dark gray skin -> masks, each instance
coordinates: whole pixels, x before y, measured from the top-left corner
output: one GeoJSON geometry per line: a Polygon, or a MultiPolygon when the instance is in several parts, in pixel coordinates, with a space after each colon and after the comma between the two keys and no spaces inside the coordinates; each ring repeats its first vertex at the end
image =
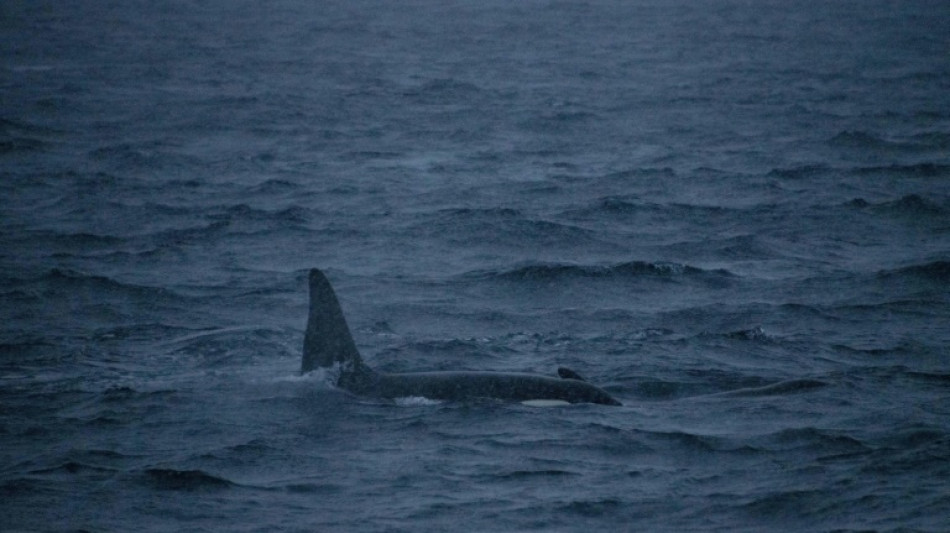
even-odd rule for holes
{"type": "Polygon", "coordinates": [[[354,392],[388,398],[417,396],[432,399],[458,401],[485,398],[513,401],[546,400],[560,400],[570,403],[594,403],[610,405],[622,405],[606,392],[586,382],[525,373],[454,371],[438,372],[396,373],[374,373],[371,378],[359,384],[353,383],[350,388],[354,392]]]}
{"type": "Polygon", "coordinates": [[[312,269],[309,276],[310,292],[310,305],[301,370],[306,373],[319,367],[332,367],[336,362],[340,364],[341,372],[337,385],[356,394],[386,398],[419,397],[440,400],[460,401],[488,398],[508,401],[559,400],[571,403],[592,403],[608,405],[622,405],[601,389],[583,380],[577,373],[565,368],[559,369],[560,378],[524,373],[452,371],[442,372],[391,373],[377,372],[365,365],[356,347],[332,287],[324,274],[319,269],[312,269]]]}

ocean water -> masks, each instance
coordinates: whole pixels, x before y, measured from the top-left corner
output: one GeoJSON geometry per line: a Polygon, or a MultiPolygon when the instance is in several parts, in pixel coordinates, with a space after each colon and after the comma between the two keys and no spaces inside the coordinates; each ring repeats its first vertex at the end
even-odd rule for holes
{"type": "Polygon", "coordinates": [[[0,530],[53,531],[948,531],[950,522],[950,3],[934,1],[756,1],[727,0],[439,2],[165,1],[4,2],[0,15],[0,530]],[[310,267],[324,268],[336,289],[364,358],[372,367],[392,371],[463,369],[553,373],[558,365],[572,368],[620,399],[625,406],[532,407],[494,402],[381,401],[336,390],[321,372],[299,376],[310,267]]]}

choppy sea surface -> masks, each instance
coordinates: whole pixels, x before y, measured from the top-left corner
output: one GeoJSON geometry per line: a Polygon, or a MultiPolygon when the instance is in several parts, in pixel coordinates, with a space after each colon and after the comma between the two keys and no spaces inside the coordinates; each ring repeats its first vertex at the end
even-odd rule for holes
{"type": "Polygon", "coordinates": [[[948,531],[950,517],[950,3],[934,1],[408,1],[156,1],[4,2],[0,13],[0,529],[36,531],[948,531]],[[464,369],[553,373],[558,365],[572,368],[622,401],[624,406],[530,407],[514,403],[360,399],[332,387],[322,372],[298,375],[311,266],[328,272],[368,364],[389,371],[464,369]]]}

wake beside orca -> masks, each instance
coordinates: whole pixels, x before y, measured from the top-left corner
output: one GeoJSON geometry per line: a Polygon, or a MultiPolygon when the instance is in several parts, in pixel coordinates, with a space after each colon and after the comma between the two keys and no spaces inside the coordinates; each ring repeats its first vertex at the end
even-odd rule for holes
{"type": "Polygon", "coordinates": [[[336,296],[326,276],[319,269],[312,269],[309,274],[310,305],[304,343],[301,371],[305,373],[321,367],[330,368],[339,363],[341,372],[336,385],[355,394],[386,398],[423,397],[430,399],[455,401],[488,398],[517,402],[558,401],[572,403],[593,403],[609,405],[623,405],[605,391],[585,381],[574,370],[558,368],[559,378],[533,374],[479,371],[454,371],[395,373],[376,372],[364,363],[357,349],[336,296]]]}

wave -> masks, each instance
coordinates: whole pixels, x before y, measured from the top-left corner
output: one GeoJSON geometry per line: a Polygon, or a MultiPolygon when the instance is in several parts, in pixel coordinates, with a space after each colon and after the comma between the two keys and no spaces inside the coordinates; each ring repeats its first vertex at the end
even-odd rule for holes
{"type": "Polygon", "coordinates": [[[0,140],[0,154],[11,154],[21,152],[38,152],[43,151],[48,148],[48,143],[38,139],[27,137],[14,137],[0,140]]]}
{"type": "Polygon", "coordinates": [[[837,352],[860,357],[860,361],[845,374],[837,374],[837,379],[869,380],[891,383],[915,383],[914,387],[928,387],[943,388],[950,384],[950,374],[929,369],[912,368],[903,363],[931,358],[935,360],[945,354],[944,346],[926,346],[902,343],[890,348],[857,348],[838,344],[830,347],[837,352]]]}
{"type": "Polygon", "coordinates": [[[24,296],[32,299],[56,297],[60,293],[74,294],[79,293],[94,294],[98,296],[87,301],[94,302],[110,296],[119,296],[133,298],[145,298],[151,301],[185,297],[165,288],[122,282],[107,276],[91,274],[67,268],[54,268],[42,274],[30,277],[0,277],[9,290],[1,293],[5,296],[24,296]],[[36,293],[35,288],[43,289],[41,293],[36,293]]]}
{"type": "MultiPolygon", "coordinates": [[[[49,356],[48,354],[54,353],[58,345],[43,338],[31,336],[22,332],[17,338],[8,338],[4,340],[7,342],[0,342],[0,358],[6,361],[18,360],[21,364],[39,357],[49,356]]],[[[11,370],[16,366],[11,366],[6,369],[11,372],[5,376],[5,379],[11,379],[14,375],[11,370]]],[[[9,298],[8,293],[0,293],[5,299],[9,298]]]]}
{"type": "Polygon", "coordinates": [[[483,95],[483,90],[475,84],[448,78],[441,78],[427,81],[413,88],[404,91],[402,95],[423,104],[444,104],[459,103],[479,98],[483,95]]]}
{"type": "Polygon", "coordinates": [[[336,494],[341,492],[342,488],[338,485],[326,483],[290,483],[280,487],[285,491],[290,493],[307,494],[311,495],[316,494],[324,495],[331,494],[336,494]]]}
{"type": "Polygon", "coordinates": [[[691,220],[697,217],[703,217],[720,216],[732,212],[742,215],[746,211],[715,205],[705,205],[682,203],[675,203],[664,204],[642,201],[638,197],[623,195],[611,195],[598,198],[588,206],[576,210],[568,211],[567,214],[594,215],[601,213],[605,213],[609,215],[627,215],[645,214],[656,215],[683,220],[691,220]]]}
{"type": "Polygon", "coordinates": [[[758,326],[753,328],[733,331],[725,334],[723,336],[729,339],[751,341],[770,341],[774,338],[768,334],[767,334],[761,326],[758,326]]]}
{"type": "Polygon", "coordinates": [[[852,453],[860,451],[868,453],[871,449],[858,439],[834,430],[821,429],[812,426],[783,429],[761,437],[758,441],[770,449],[798,449],[803,447],[817,450],[827,454],[832,452],[836,453],[847,452],[852,453]]]}
{"type": "Polygon", "coordinates": [[[942,215],[947,212],[947,208],[935,202],[916,194],[910,194],[904,196],[897,200],[875,203],[868,202],[862,198],[856,198],[846,203],[845,206],[863,209],[868,208],[882,213],[891,214],[901,214],[917,216],[926,215],[942,215]]]}
{"type": "Polygon", "coordinates": [[[431,353],[448,354],[453,354],[470,357],[474,356],[483,355],[487,352],[510,351],[498,346],[493,346],[475,339],[451,339],[453,340],[415,342],[411,343],[404,348],[415,353],[427,354],[431,353]]]}
{"type": "Polygon", "coordinates": [[[950,455],[950,436],[945,428],[922,422],[909,421],[906,425],[891,428],[876,441],[878,454],[874,459],[863,464],[861,468],[861,473],[877,476],[888,476],[915,471],[931,471],[935,468],[944,470],[950,455]]]}
{"type": "Polygon", "coordinates": [[[0,130],[6,134],[55,134],[60,132],[52,128],[31,123],[24,121],[5,118],[0,118],[0,130]]]}
{"type": "Polygon", "coordinates": [[[101,251],[101,249],[112,249],[126,243],[125,239],[113,235],[83,232],[61,232],[53,230],[28,230],[21,233],[14,238],[24,243],[42,243],[45,247],[53,249],[52,254],[61,253],[65,251],[83,253],[87,254],[92,251],[101,251]]]}
{"type": "Polygon", "coordinates": [[[599,178],[609,180],[624,180],[640,178],[660,179],[661,178],[672,178],[676,176],[676,172],[670,167],[655,168],[651,167],[643,167],[618,171],[607,174],[599,178]]]}
{"type": "Polygon", "coordinates": [[[597,114],[589,111],[579,110],[560,110],[540,114],[530,118],[521,122],[519,125],[527,130],[542,133],[556,133],[563,132],[565,127],[581,127],[586,123],[594,123],[601,117],[597,114]]]}
{"type": "Polygon", "coordinates": [[[110,387],[101,392],[97,400],[99,402],[108,404],[113,403],[126,403],[134,401],[158,399],[161,400],[178,394],[173,390],[167,390],[141,391],[129,386],[120,385],[110,387]]]}
{"type": "Polygon", "coordinates": [[[147,286],[121,282],[107,276],[88,274],[65,268],[54,268],[45,274],[33,279],[32,281],[46,284],[55,289],[73,291],[80,290],[100,293],[106,295],[112,295],[121,294],[139,297],[161,298],[180,297],[176,293],[164,288],[147,286]]]}
{"type": "Polygon", "coordinates": [[[37,152],[44,151],[49,147],[49,143],[37,137],[38,136],[53,134],[57,132],[49,128],[22,121],[0,118],[0,154],[10,154],[22,152],[37,152]]]}
{"type": "Polygon", "coordinates": [[[914,371],[909,370],[905,372],[907,376],[915,380],[926,383],[942,386],[950,386],[950,373],[914,371]]]}
{"type": "MultiPolygon", "coordinates": [[[[164,389],[149,391],[142,391],[127,385],[113,385],[94,393],[80,392],[80,390],[98,386],[87,380],[77,384],[74,391],[51,394],[50,401],[68,401],[69,407],[61,410],[61,418],[73,424],[95,430],[123,427],[135,420],[141,420],[166,407],[177,395],[178,391],[171,389],[164,389]]],[[[115,372],[123,375],[122,381],[128,381],[129,372],[138,372],[138,368],[130,364],[118,362],[89,362],[89,366],[109,372],[115,372]]]]}
{"type": "Polygon", "coordinates": [[[214,368],[239,364],[246,364],[264,354],[285,353],[284,332],[267,327],[239,326],[238,327],[220,328],[195,332],[173,339],[161,340],[159,344],[167,352],[181,355],[205,368],[214,368]]]}
{"type": "Polygon", "coordinates": [[[938,151],[946,150],[950,145],[950,135],[938,132],[914,135],[905,141],[888,140],[869,132],[848,130],[840,132],[827,142],[833,146],[858,149],[879,152],[883,151],[898,152],[915,152],[938,151]]]}
{"type": "Polygon", "coordinates": [[[945,150],[950,148],[950,133],[938,132],[927,132],[914,135],[911,138],[918,144],[936,149],[945,150]]]}
{"type": "Polygon", "coordinates": [[[778,169],[773,169],[767,173],[768,177],[797,180],[798,179],[805,179],[824,175],[835,170],[833,168],[823,164],[816,165],[804,165],[790,168],[778,169]]]}
{"type": "Polygon", "coordinates": [[[716,454],[755,455],[762,453],[761,449],[754,445],[749,443],[746,438],[738,435],[711,435],[695,433],[679,430],[662,431],[656,430],[652,431],[637,431],[640,439],[647,443],[647,449],[655,451],[663,450],[663,453],[716,454]]]}
{"type": "Polygon", "coordinates": [[[105,146],[91,150],[87,154],[90,159],[116,165],[121,168],[140,170],[147,170],[166,169],[178,167],[188,167],[193,168],[201,166],[199,161],[193,156],[186,155],[176,151],[169,150],[171,147],[159,142],[137,144],[123,143],[105,146]]]}
{"type": "Polygon", "coordinates": [[[878,278],[891,281],[896,278],[900,278],[920,280],[942,283],[950,282],[950,261],[944,260],[940,260],[931,262],[904,267],[892,270],[886,270],[878,272],[878,278]]]}
{"type": "Polygon", "coordinates": [[[832,497],[827,491],[817,490],[791,490],[774,492],[763,496],[757,496],[739,505],[746,513],[766,519],[776,520],[781,519],[787,520],[787,516],[799,516],[822,509],[832,497]]]}
{"type": "Polygon", "coordinates": [[[511,208],[449,208],[438,211],[439,215],[460,221],[463,220],[477,220],[486,219],[490,220],[502,218],[520,218],[522,215],[521,211],[511,208]]]}
{"type": "Polygon", "coordinates": [[[240,444],[229,446],[225,449],[229,452],[241,455],[256,456],[260,456],[274,449],[267,444],[265,440],[261,439],[253,439],[248,442],[240,444]]]}
{"type": "Polygon", "coordinates": [[[194,207],[182,205],[173,205],[150,200],[143,203],[140,208],[142,216],[151,217],[157,216],[174,217],[184,217],[196,214],[196,211],[194,207]]]}
{"type": "Polygon", "coordinates": [[[812,165],[805,165],[781,169],[772,169],[767,175],[771,177],[793,180],[805,179],[835,175],[848,174],[858,176],[916,177],[921,178],[927,178],[946,177],[950,176],[950,165],[930,162],[903,165],[895,164],[884,166],[865,166],[859,167],[837,168],[822,164],[812,165]]]}
{"type": "Polygon", "coordinates": [[[743,372],[712,369],[707,369],[699,376],[689,374],[677,380],[647,380],[640,376],[623,377],[622,381],[633,381],[632,389],[637,397],[649,400],[667,400],[696,397],[748,397],[783,396],[803,393],[826,387],[831,384],[828,380],[808,378],[803,378],[777,381],[773,378],[747,374],[743,372]]]}
{"type": "Polygon", "coordinates": [[[51,458],[48,465],[34,465],[39,459],[29,459],[22,464],[24,470],[32,477],[57,478],[72,478],[76,476],[93,477],[105,479],[113,476],[122,471],[126,465],[136,461],[135,457],[126,455],[110,450],[89,449],[91,450],[74,449],[67,452],[64,456],[57,459],[51,458]]]}
{"type": "Polygon", "coordinates": [[[109,473],[116,472],[116,469],[83,463],[75,461],[66,461],[66,462],[50,467],[35,469],[28,472],[31,474],[69,474],[71,475],[83,473],[109,473]]]}
{"type": "Polygon", "coordinates": [[[426,407],[438,405],[441,405],[446,402],[439,400],[433,400],[425,397],[417,396],[408,396],[395,398],[393,400],[396,405],[400,407],[426,407]]]}
{"type": "Polygon", "coordinates": [[[675,278],[718,278],[722,279],[734,277],[732,273],[724,269],[706,270],[683,264],[668,262],[654,262],[632,261],[608,266],[534,263],[504,271],[483,273],[482,276],[507,281],[549,282],[573,278],[604,279],[631,279],[654,278],[668,279],[675,278]]]}
{"type": "Polygon", "coordinates": [[[587,518],[601,517],[606,514],[614,513],[623,507],[623,502],[617,499],[609,498],[604,499],[586,500],[575,500],[561,505],[559,511],[587,518]]]}
{"type": "Polygon", "coordinates": [[[143,471],[148,485],[160,490],[185,491],[226,489],[237,485],[226,478],[213,475],[200,470],[180,470],[165,468],[154,468],[143,471]]]}
{"type": "Polygon", "coordinates": [[[224,231],[229,227],[230,222],[226,220],[220,220],[211,223],[198,226],[192,226],[184,228],[179,228],[167,229],[151,234],[151,238],[155,240],[160,246],[170,246],[177,245],[194,244],[222,237],[228,232],[224,231]]]}
{"type": "Polygon", "coordinates": [[[924,163],[905,165],[894,164],[885,166],[858,167],[850,170],[853,174],[862,175],[878,175],[902,177],[923,177],[927,178],[944,177],[950,177],[950,165],[944,164],[926,162],[924,163]]]}
{"type": "Polygon", "coordinates": [[[862,131],[854,131],[846,130],[839,133],[829,140],[829,144],[837,146],[864,148],[887,148],[891,144],[872,134],[862,131]]]}
{"type": "Polygon", "coordinates": [[[246,204],[238,204],[223,207],[220,212],[208,215],[208,219],[215,220],[226,221],[230,223],[252,221],[259,221],[283,223],[302,224],[309,220],[307,209],[299,206],[292,206],[280,210],[272,211],[261,209],[253,208],[246,204]]]}
{"type": "Polygon", "coordinates": [[[577,476],[577,473],[558,469],[546,469],[544,470],[517,470],[510,472],[494,475],[493,478],[503,480],[521,480],[548,479],[556,477],[568,477],[577,476]]]}
{"type": "Polygon", "coordinates": [[[524,218],[519,211],[505,208],[493,209],[474,209],[464,208],[443,210],[436,213],[434,217],[430,215],[425,216],[417,223],[414,231],[439,238],[447,239],[469,245],[473,242],[487,242],[494,246],[507,245],[521,248],[525,246],[562,247],[572,244],[588,245],[597,241],[596,232],[574,225],[540,219],[524,218]]]}
{"type": "Polygon", "coordinates": [[[219,206],[202,209],[169,205],[155,202],[147,202],[138,206],[127,206],[135,211],[136,218],[153,220],[151,231],[139,234],[132,233],[122,236],[88,233],[74,233],[43,230],[35,233],[34,237],[49,240],[57,247],[71,249],[114,247],[127,243],[140,247],[144,241],[160,247],[167,245],[192,243],[216,239],[231,233],[240,233],[237,229],[245,225],[245,233],[264,222],[264,229],[284,229],[301,226],[309,220],[309,212],[306,208],[295,206],[273,211],[253,208],[246,204],[219,206]],[[199,214],[207,222],[195,224],[194,220],[199,214]]]}
{"type": "Polygon", "coordinates": [[[614,214],[629,214],[639,212],[645,209],[643,205],[630,199],[618,196],[607,196],[598,200],[591,210],[596,211],[601,211],[614,214]]]}
{"type": "Polygon", "coordinates": [[[555,125],[563,123],[590,121],[599,119],[599,115],[595,113],[587,111],[560,111],[541,115],[541,120],[552,123],[555,125]]]}
{"type": "Polygon", "coordinates": [[[725,450],[729,448],[724,439],[719,437],[691,433],[683,431],[656,431],[652,432],[648,432],[649,440],[659,441],[663,444],[656,449],[668,449],[670,445],[674,445],[692,452],[697,452],[708,453],[725,450]]]}
{"type": "Polygon", "coordinates": [[[809,379],[793,379],[759,387],[746,388],[734,390],[718,394],[718,396],[739,397],[783,396],[793,394],[797,394],[810,391],[830,385],[824,381],[809,379]]]}
{"type": "Polygon", "coordinates": [[[297,184],[287,180],[277,179],[268,179],[258,184],[248,188],[248,194],[252,195],[261,194],[275,194],[288,193],[299,190],[300,186],[297,184]]]}
{"type": "Polygon", "coordinates": [[[718,239],[714,238],[706,238],[699,240],[685,240],[664,246],[663,251],[674,256],[708,257],[717,259],[736,260],[755,260],[772,259],[783,256],[780,252],[765,242],[760,236],[748,234],[718,239]]]}
{"type": "Polygon", "coordinates": [[[349,162],[363,162],[369,160],[392,160],[400,158],[403,154],[399,152],[392,152],[368,150],[358,150],[356,151],[349,151],[342,155],[341,160],[349,162]]]}

